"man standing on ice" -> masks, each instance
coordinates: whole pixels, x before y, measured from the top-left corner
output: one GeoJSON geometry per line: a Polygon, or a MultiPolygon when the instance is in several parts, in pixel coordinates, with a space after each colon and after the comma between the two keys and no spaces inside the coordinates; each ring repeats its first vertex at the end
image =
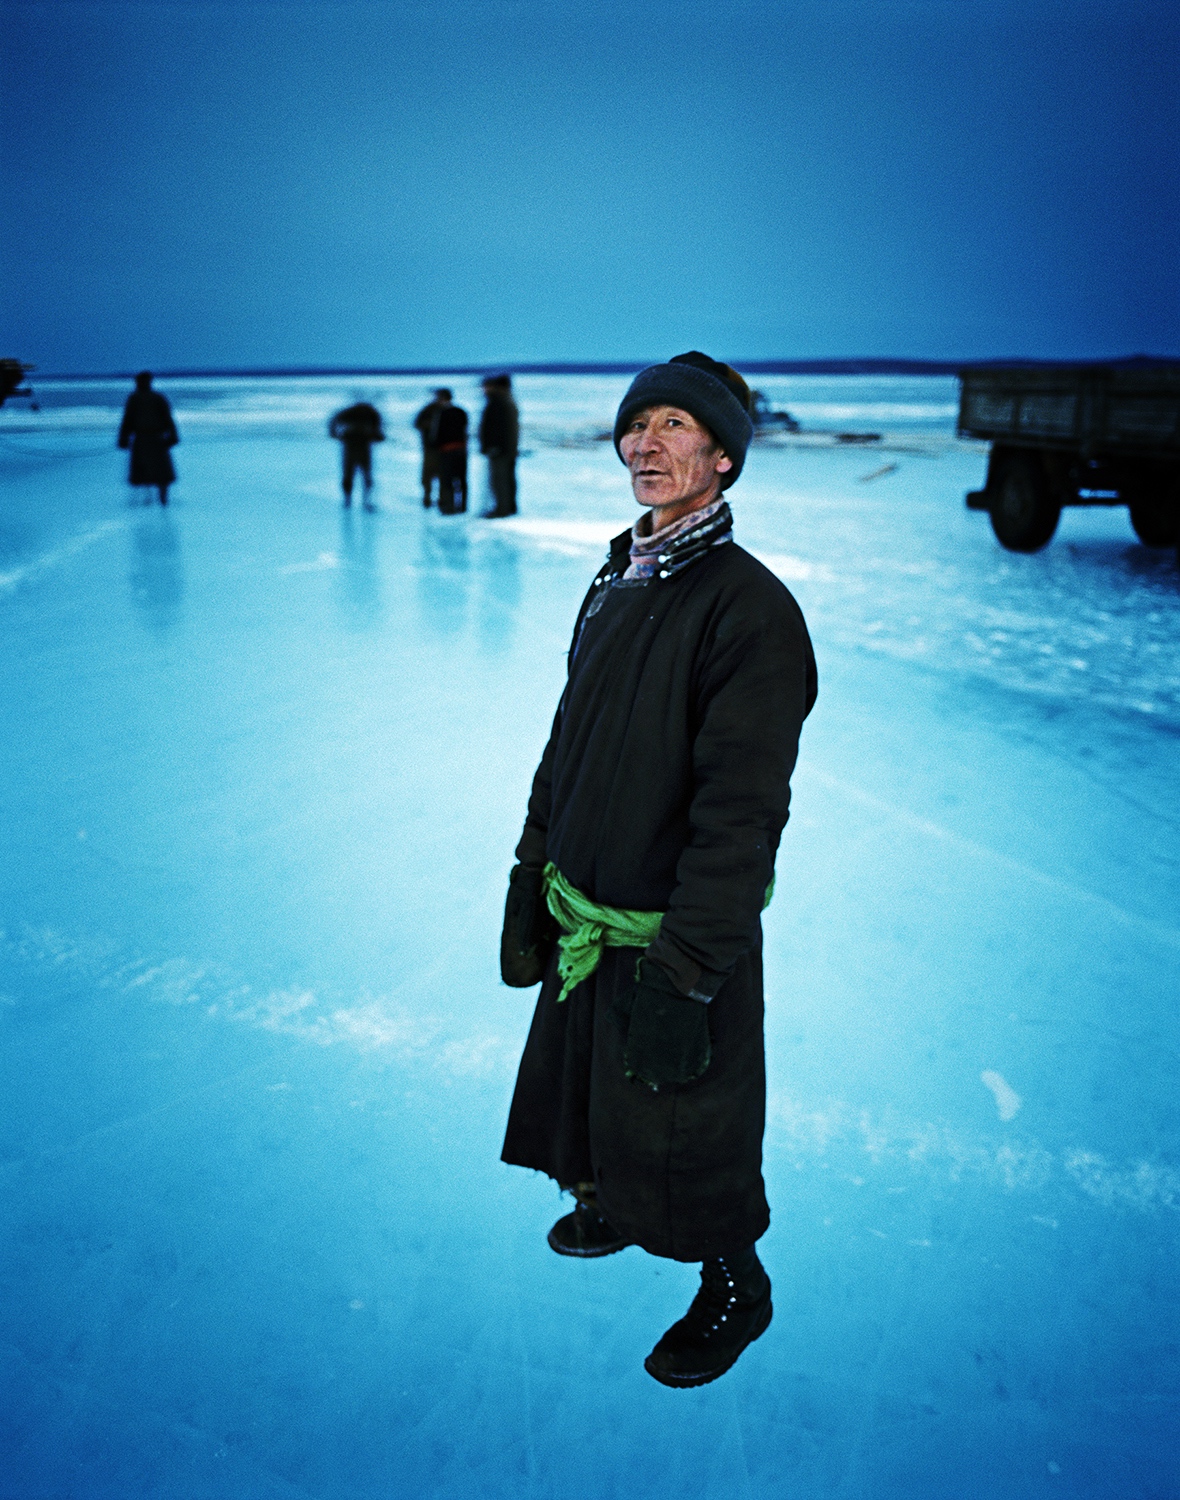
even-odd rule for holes
{"type": "Polygon", "coordinates": [[[510,374],[486,377],[482,383],[485,396],[485,407],[481,417],[478,434],[481,452],[487,456],[489,485],[493,499],[493,507],[484,514],[486,519],[507,517],[517,513],[515,465],[517,461],[519,444],[519,412],[512,395],[510,374]]]}
{"type": "Polygon", "coordinates": [[[443,408],[443,403],[453,400],[453,392],[448,388],[437,388],[434,393],[433,399],[417,413],[413,424],[421,437],[422,451],[421,481],[423,489],[423,508],[431,508],[433,481],[439,479],[441,485],[437,434],[438,420],[443,408]]]}
{"type": "Polygon", "coordinates": [[[365,401],[358,401],[352,405],[336,413],[329,423],[329,435],[342,444],[342,476],[343,504],[346,509],[351,506],[355,475],[359,470],[363,483],[363,506],[366,511],[375,510],[370,498],[373,484],[372,471],[372,445],[385,440],[380,413],[373,405],[365,401]]]}
{"type": "Polygon", "coordinates": [[[801,726],[816,697],[815,663],[803,616],[787,588],[732,540],[733,519],[723,493],[740,475],[752,433],[747,385],[733,369],[695,351],[639,373],[619,407],[613,438],[645,514],[615,540],[577,615],[567,681],[533,785],[506,906],[500,965],[506,983],[523,987],[543,980],[511,1107],[502,1159],[545,1172],[576,1197],[576,1208],[551,1228],[548,1242],[557,1253],[589,1259],[636,1244],[654,1255],[702,1264],[700,1288],[686,1315],[666,1332],[644,1362],[649,1374],[669,1386],[699,1386],[722,1375],[771,1321],[771,1286],[754,1248],[770,1222],[760,1164],[766,1100],[760,917],[770,895],[801,726]]]}
{"type": "Polygon", "coordinates": [[[119,449],[130,449],[129,483],[134,486],[157,487],[160,505],[167,505],[168,491],[176,476],[170,450],[180,441],[168,398],[152,388],[153,374],[143,370],[135,378],[135,388],[126,401],[117,441],[119,449]]]}

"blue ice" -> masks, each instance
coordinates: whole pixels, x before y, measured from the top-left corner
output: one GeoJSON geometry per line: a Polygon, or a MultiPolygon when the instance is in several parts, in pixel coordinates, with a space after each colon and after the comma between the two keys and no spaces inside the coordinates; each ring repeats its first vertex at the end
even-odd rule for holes
{"type": "Polygon", "coordinates": [[[1033,557],[1004,554],[961,496],[981,481],[983,450],[953,440],[953,381],[767,380],[805,430],[758,446],[733,497],[739,538],[788,581],[810,619],[822,673],[766,926],[770,1094],[765,1166],[774,1221],[761,1249],[775,1283],[775,1322],[728,1376],[701,1391],[671,1392],[646,1377],[641,1359],[692,1296],[694,1270],[631,1250],[597,1265],[558,1260],[544,1239],[562,1204],[552,1184],[497,1161],[505,1112],[534,997],[499,985],[495,954],[506,871],[562,677],[569,624],[605,541],[633,515],[623,469],[601,439],[624,382],[597,376],[518,381],[526,428],[519,520],[445,519],[420,507],[410,416],[427,394],[416,381],[165,382],[183,436],[168,510],[128,497],[112,436],[124,387],[46,383],[41,414],[0,413],[0,829],[0,1279],[0,1496],[342,1500],[565,1496],[809,1500],[1006,1500],[1180,1495],[1180,1327],[1177,1320],[1178,1136],[1180,593],[1173,559],[1138,544],[1121,510],[1068,511],[1053,545],[1033,557]],[[326,415],[360,393],[386,413],[376,515],[341,511],[326,415]],[[830,434],[860,427],[884,434],[869,450],[834,445],[830,434]]]}

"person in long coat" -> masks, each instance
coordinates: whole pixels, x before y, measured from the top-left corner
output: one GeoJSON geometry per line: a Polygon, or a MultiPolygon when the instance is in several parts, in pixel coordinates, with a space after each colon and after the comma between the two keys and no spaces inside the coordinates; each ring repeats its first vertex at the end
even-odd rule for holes
{"type": "Polygon", "coordinates": [[[487,457],[489,485],[494,505],[485,514],[486,518],[506,517],[517,513],[517,486],[515,469],[519,446],[519,412],[512,395],[510,375],[506,374],[484,378],[485,407],[481,417],[478,435],[481,452],[487,457]]]}
{"type": "Polygon", "coordinates": [[[167,505],[168,488],[175,482],[176,475],[170,449],[180,441],[169,402],[163,394],[153,389],[152,372],[142,371],[135,378],[135,388],[126,401],[117,441],[119,449],[130,449],[129,480],[131,486],[157,487],[160,505],[167,505]]]}
{"type": "Polygon", "coordinates": [[[441,495],[441,483],[437,437],[438,420],[443,408],[443,402],[452,402],[453,392],[448,388],[437,388],[434,393],[433,399],[416,414],[413,425],[420,435],[422,450],[421,482],[423,489],[423,508],[430,508],[434,481],[439,479],[441,495]]]}
{"type": "Polygon", "coordinates": [[[466,410],[454,404],[450,393],[436,392],[439,409],[433,428],[438,457],[439,495],[438,507],[441,514],[452,515],[465,512],[467,507],[468,415],[466,410]]]}
{"type": "Polygon", "coordinates": [[[723,493],[740,475],[751,434],[747,388],[737,372],[695,351],[639,373],[619,408],[613,436],[644,513],[634,527],[616,537],[579,610],[569,655],[568,678],[533,784],[509,887],[501,949],[501,976],[511,985],[542,983],[510,1110],[502,1160],[544,1172],[576,1197],[575,1209],[551,1227],[548,1244],[560,1254],[592,1259],[635,1245],[656,1256],[701,1264],[701,1287],[686,1315],[663,1335],[644,1363],[650,1374],[671,1387],[701,1385],[723,1373],[771,1321],[771,1288],[754,1246],[770,1223],[760,1164],[765,1108],[761,913],[770,896],[801,727],[817,696],[815,660],[801,610],[783,583],[733,541],[733,518],[723,493]]]}

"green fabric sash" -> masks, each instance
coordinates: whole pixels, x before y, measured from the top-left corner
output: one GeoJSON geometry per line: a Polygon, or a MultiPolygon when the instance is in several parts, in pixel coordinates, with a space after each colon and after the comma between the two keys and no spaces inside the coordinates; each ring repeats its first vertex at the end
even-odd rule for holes
{"type": "Polygon", "coordinates": [[[564,933],[559,940],[558,972],[563,982],[557,1002],[564,1001],[572,989],[592,975],[599,966],[605,946],[646,948],[657,936],[663,916],[662,912],[621,909],[594,902],[566,880],[551,861],[544,869],[544,886],[548,908],[564,933]]]}
{"type": "MultiPolygon", "coordinates": [[[[565,878],[553,863],[549,861],[543,872],[544,887],[548,908],[563,932],[559,941],[558,973],[563,982],[557,1001],[564,1001],[572,990],[597,971],[605,946],[647,948],[658,935],[664,912],[616,908],[595,902],[583,894],[565,878]]],[[[770,902],[774,887],[773,877],[767,889],[763,910],[770,902]]]]}

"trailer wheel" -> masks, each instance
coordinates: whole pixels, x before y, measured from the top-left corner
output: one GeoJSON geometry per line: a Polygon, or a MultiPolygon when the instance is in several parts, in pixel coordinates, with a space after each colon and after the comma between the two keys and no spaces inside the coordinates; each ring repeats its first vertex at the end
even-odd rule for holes
{"type": "Polygon", "coordinates": [[[1031,553],[1042,549],[1053,536],[1060,518],[1060,505],[1054,498],[1038,454],[1015,451],[1006,453],[990,514],[993,530],[1000,543],[1008,550],[1031,553]]]}
{"type": "Polygon", "coordinates": [[[1129,504],[1130,521],[1137,536],[1144,545],[1151,547],[1170,547],[1180,541],[1177,524],[1177,511],[1163,499],[1154,497],[1135,500],[1129,504]]]}

